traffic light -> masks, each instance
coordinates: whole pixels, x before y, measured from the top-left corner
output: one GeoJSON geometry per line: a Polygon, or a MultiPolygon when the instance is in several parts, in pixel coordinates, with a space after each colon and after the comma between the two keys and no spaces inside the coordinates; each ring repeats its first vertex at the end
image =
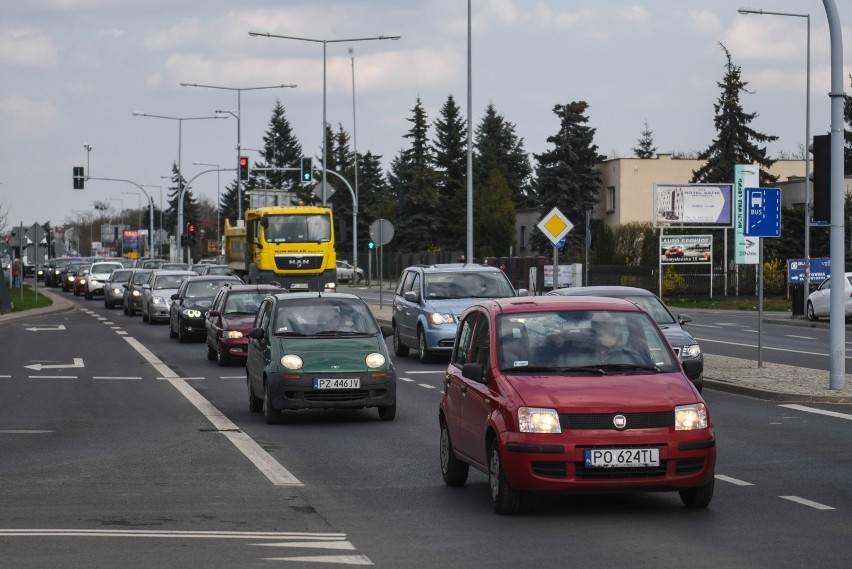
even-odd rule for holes
{"type": "Polygon", "coordinates": [[[239,156],[239,180],[243,181],[249,179],[249,161],[248,157],[244,156],[239,156]]]}
{"type": "Polygon", "coordinates": [[[831,152],[830,135],[813,135],[813,143],[810,148],[813,155],[813,168],[812,172],[813,188],[813,221],[831,222],[831,191],[830,184],[831,152]]]}
{"type": "Polygon", "coordinates": [[[78,190],[84,189],[84,183],[85,179],[84,172],[84,167],[80,166],[80,167],[75,166],[73,169],[73,189],[78,190]]]}
{"type": "Polygon", "coordinates": [[[369,250],[370,249],[373,249],[375,245],[374,242],[370,241],[368,245],[369,250]]]}
{"type": "Polygon", "coordinates": [[[187,229],[186,233],[189,244],[195,244],[196,229],[195,224],[191,222],[187,222],[187,229]]]}
{"type": "Polygon", "coordinates": [[[306,183],[313,181],[312,172],[312,157],[301,157],[301,182],[306,183]]]}

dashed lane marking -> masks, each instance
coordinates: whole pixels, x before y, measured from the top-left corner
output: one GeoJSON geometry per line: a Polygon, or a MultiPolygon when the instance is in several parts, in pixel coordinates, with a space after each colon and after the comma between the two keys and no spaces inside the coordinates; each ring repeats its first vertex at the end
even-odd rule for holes
{"type": "Polygon", "coordinates": [[[795,335],[785,335],[785,337],[797,339],[813,340],[817,340],[819,338],[805,336],[795,335]]]}
{"type": "Polygon", "coordinates": [[[425,388],[430,389],[436,389],[436,387],[428,384],[420,383],[418,385],[425,388]]]}
{"type": "Polygon", "coordinates": [[[828,416],[848,420],[852,420],[852,414],[843,413],[804,406],[796,404],[782,404],[780,407],[806,412],[828,416]]]}
{"type": "Polygon", "coordinates": [[[745,481],[741,480],[731,477],[723,475],[715,475],[715,478],[718,480],[734,484],[740,486],[752,486],[755,484],[745,481]]]}
{"type": "Polygon", "coordinates": [[[815,509],[822,510],[834,510],[835,508],[816,502],[809,500],[796,496],[779,496],[780,498],[804,505],[815,509]]]}

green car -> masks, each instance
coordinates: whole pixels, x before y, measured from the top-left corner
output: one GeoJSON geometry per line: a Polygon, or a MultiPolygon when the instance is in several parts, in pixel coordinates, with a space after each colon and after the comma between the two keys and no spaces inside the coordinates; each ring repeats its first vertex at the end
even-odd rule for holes
{"type": "Polygon", "coordinates": [[[262,411],[267,423],[279,423],[282,410],[307,409],[349,409],[377,407],[380,420],[393,420],[396,413],[396,372],[391,362],[385,341],[392,333],[392,327],[379,325],[366,303],[355,295],[339,293],[281,293],[265,297],[258,309],[248,342],[246,370],[250,411],[262,411]]]}

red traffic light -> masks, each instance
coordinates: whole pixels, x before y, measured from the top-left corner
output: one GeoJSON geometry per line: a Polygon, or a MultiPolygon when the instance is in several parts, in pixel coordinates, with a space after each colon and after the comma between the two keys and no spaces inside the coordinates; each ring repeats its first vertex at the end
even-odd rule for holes
{"type": "Polygon", "coordinates": [[[190,224],[188,227],[188,231],[191,233],[194,233],[195,231],[195,226],[194,224],[190,224]]]}

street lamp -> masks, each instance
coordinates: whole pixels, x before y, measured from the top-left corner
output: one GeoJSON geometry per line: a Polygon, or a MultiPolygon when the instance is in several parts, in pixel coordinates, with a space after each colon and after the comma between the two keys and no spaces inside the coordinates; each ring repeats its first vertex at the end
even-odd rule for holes
{"type": "Polygon", "coordinates": [[[183,252],[180,232],[183,224],[183,208],[184,192],[181,162],[182,130],[182,121],[188,120],[226,119],[227,117],[216,115],[212,116],[192,117],[177,117],[157,115],[137,111],[132,114],[136,116],[164,119],[177,121],[179,125],[178,171],[178,192],[176,236],[176,247],[179,254],[180,261],[183,261],[183,252]]]}
{"type": "Polygon", "coordinates": [[[325,206],[327,201],[327,185],[326,162],[327,151],[326,114],[326,95],[327,91],[326,82],[326,65],[327,43],[335,43],[352,42],[378,40],[397,40],[402,37],[398,35],[390,36],[383,35],[374,37],[339,39],[332,40],[307,38],[279,35],[274,34],[249,31],[249,35],[253,37],[262,37],[297,40],[323,44],[323,108],[322,129],[323,133],[322,168],[323,172],[322,189],[322,205],[325,206]]]}
{"type": "MultiPolygon", "coordinates": [[[[238,104],[236,114],[229,111],[214,111],[218,114],[229,113],[237,119],[237,164],[239,161],[240,154],[241,136],[240,110],[241,108],[241,91],[283,88],[294,88],[298,86],[294,84],[283,84],[270,86],[248,87],[240,87],[240,88],[198,84],[181,82],[180,85],[186,87],[194,87],[236,91],[238,104]]],[[[238,171],[237,180],[237,196],[238,212],[237,219],[242,219],[241,196],[241,191],[242,183],[238,171]]]]}
{"type": "Polygon", "coordinates": [[[747,8],[739,8],[738,13],[745,15],[751,14],[764,15],[773,15],[806,18],[807,28],[806,69],[806,91],[805,142],[804,148],[805,160],[805,165],[804,226],[804,266],[803,311],[806,309],[810,286],[810,222],[811,210],[810,165],[809,151],[810,137],[810,15],[806,14],[766,11],[761,9],[747,8]]]}
{"type": "MultiPolygon", "coordinates": [[[[123,223],[124,225],[123,216],[124,209],[123,202],[123,198],[116,198],[108,197],[104,200],[111,201],[118,201],[120,205],[120,212],[119,216],[121,229],[123,229],[123,223]]],[[[121,247],[120,252],[122,256],[124,255],[123,242],[123,234],[119,241],[121,247]]]]}
{"type": "MultiPolygon", "coordinates": [[[[162,191],[162,185],[157,185],[143,184],[140,186],[153,188],[155,187],[159,188],[160,227],[160,231],[163,231],[163,214],[162,191]]],[[[162,256],[162,236],[160,242],[158,246],[158,256],[162,256]]],[[[150,237],[151,250],[149,254],[153,256],[153,231],[150,237]]],[[[151,224],[153,225],[153,216],[152,214],[151,224]]],[[[150,201],[153,201],[152,197],[150,201]]]]}
{"type": "MultiPolygon", "coordinates": [[[[217,199],[216,203],[217,217],[217,262],[220,261],[221,232],[220,213],[221,209],[220,204],[220,165],[216,164],[199,162],[193,162],[194,165],[198,165],[216,167],[217,169],[217,199]]],[[[238,195],[238,201],[239,199],[239,193],[238,195]]]]}

